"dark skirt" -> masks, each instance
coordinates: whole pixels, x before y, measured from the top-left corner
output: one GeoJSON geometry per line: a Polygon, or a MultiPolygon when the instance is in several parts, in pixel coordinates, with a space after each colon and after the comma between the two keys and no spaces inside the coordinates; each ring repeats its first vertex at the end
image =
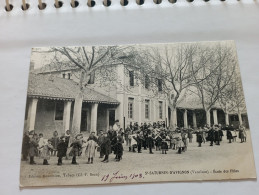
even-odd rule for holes
{"type": "Polygon", "coordinates": [[[161,149],[164,150],[168,150],[168,144],[166,142],[162,142],[161,145],[161,149]]]}
{"type": "Polygon", "coordinates": [[[123,154],[123,147],[121,143],[117,143],[114,148],[115,150],[114,149],[114,154],[122,156],[123,154]]]}

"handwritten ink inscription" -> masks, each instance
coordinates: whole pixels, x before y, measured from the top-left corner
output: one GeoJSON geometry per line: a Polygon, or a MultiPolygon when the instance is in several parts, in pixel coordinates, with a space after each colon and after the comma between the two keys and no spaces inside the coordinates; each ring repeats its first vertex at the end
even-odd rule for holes
{"type": "Polygon", "coordinates": [[[116,172],[111,174],[107,174],[102,177],[101,181],[105,182],[109,182],[110,183],[116,181],[123,181],[140,179],[144,179],[144,177],[142,173],[133,173],[126,175],[128,174],[123,174],[118,171],[116,172]]]}

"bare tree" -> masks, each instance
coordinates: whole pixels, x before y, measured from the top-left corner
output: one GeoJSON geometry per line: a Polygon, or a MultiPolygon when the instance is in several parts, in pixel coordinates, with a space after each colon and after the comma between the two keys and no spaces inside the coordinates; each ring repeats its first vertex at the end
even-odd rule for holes
{"type": "Polygon", "coordinates": [[[111,79],[112,75],[114,76],[116,74],[112,74],[112,70],[114,70],[114,66],[122,64],[127,61],[123,58],[122,58],[128,50],[128,47],[110,46],[93,46],[91,47],[54,47],[47,51],[48,53],[52,53],[53,57],[51,64],[54,64],[56,69],[67,67],[70,69],[78,69],[79,84],[80,92],[76,96],[74,106],[73,119],[72,123],[71,136],[75,136],[76,134],[80,132],[81,110],[82,109],[83,93],[84,88],[91,82],[91,79],[97,71],[101,72],[103,74],[102,79],[111,79]]]}
{"type": "MultiPolygon", "coordinates": [[[[135,65],[139,64],[138,68],[138,72],[140,72],[139,78],[145,87],[148,82],[148,88],[154,92],[153,95],[165,94],[168,100],[170,109],[171,111],[170,126],[174,128],[176,127],[176,110],[177,104],[183,93],[191,86],[195,84],[193,78],[199,71],[201,67],[202,69],[201,63],[198,63],[195,61],[197,53],[201,54],[201,49],[198,44],[181,44],[178,46],[172,45],[161,48],[153,47],[145,48],[139,51],[139,59],[136,59],[135,65]]],[[[205,55],[206,51],[205,49],[203,55],[205,55]]]]}
{"type": "Polygon", "coordinates": [[[242,118],[241,113],[245,111],[246,111],[245,101],[243,89],[241,81],[240,74],[235,71],[232,79],[228,86],[227,85],[226,89],[221,92],[219,100],[221,100],[219,102],[222,106],[223,109],[225,113],[225,117],[226,123],[227,125],[229,122],[228,114],[231,113],[237,114],[239,119],[239,124],[242,125],[242,118]]]}
{"type": "MultiPolygon", "coordinates": [[[[211,55],[201,56],[199,57],[199,61],[204,61],[207,63],[203,63],[203,68],[201,68],[198,74],[193,74],[193,77],[198,93],[197,93],[199,97],[204,110],[206,111],[206,120],[208,125],[210,125],[210,111],[215,105],[218,101],[223,93],[229,93],[225,89],[229,86],[232,81],[234,73],[235,73],[237,65],[237,59],[234,52],[231,47],[224,45],[218,44],[213,46],[206,49],[208,53],[211,53],[211,55]]],[[[192,71],[194,72],[194,68],[192,71]]]]}

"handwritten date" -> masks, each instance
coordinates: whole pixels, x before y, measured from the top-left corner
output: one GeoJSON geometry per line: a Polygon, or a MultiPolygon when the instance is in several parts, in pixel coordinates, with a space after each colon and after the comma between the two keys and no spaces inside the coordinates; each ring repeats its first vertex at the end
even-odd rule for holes
{"type": "Polygon", "coordinates": [[[142,174],[143,173],[137,173],[139,174],[134,173],[128,174],[130,175],[125,175],[121,173],[118,171],[116,172],[111,174],[107,174],[102,177],[101,181],[106,182],[112,183],[113,181],[117,180],[121,180],[125,181],[127,180],[142,179],[144,178],[142,174]]]}

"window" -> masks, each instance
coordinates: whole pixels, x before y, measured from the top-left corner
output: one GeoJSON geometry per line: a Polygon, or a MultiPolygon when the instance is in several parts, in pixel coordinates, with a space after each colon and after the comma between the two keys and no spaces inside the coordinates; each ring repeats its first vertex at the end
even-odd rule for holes
{"type": "Polygon", "coordinates": [[[238,115],[231,115],[230,117],[231,121],[239,121],[238,115]]]}
{"type": "Polygon", "coordinates": [[[145,88],[148,89],[149,89],[150,82],[149,77],[148,75],[145,75],[145,81],[144,85],[145,83],[145,88]]]}
{"type": "Polygon", "coordinates": [[[68,73],[68,79],[71,79],[71,73],[68,73]]]}
{"type": "Polygon", "coordinates": [[[150,107],[150,101],[149,100],[145,100],[145,119],[149,119],[150,107]]]}
{"type": "Polygon", "coordinates": [[[162,91],[162,79],[158,79],[158,91],[162,91]]]}
{"type": "Polygon", "coordinates": [[[56,102],[55,105],[55,120],[63,120],[64,105],[64,102],[62,101],[58,101],[60,102],[56,102]]]}
{"type": "Polygon", "coordinates": [[[163,117],[163,102],[161,101],[159,101],[159,118],[162,119],[163,117]]]}
{"type": "Polygon", "coordinates": [[[133,119],[133,110],[134,102],[134,98],[128,98],[128,118],[133,119]]]}
{"type": "Polygon", "coordinates": [[[62,77],[65,78],[66,76],[65,72],[64,74],[63,72],[62,77]]]}
{"type": "Polygon", "coordinates": [[[134,86],[134,71],[129,71],[129,82],[130,86],[134,86]]]}

